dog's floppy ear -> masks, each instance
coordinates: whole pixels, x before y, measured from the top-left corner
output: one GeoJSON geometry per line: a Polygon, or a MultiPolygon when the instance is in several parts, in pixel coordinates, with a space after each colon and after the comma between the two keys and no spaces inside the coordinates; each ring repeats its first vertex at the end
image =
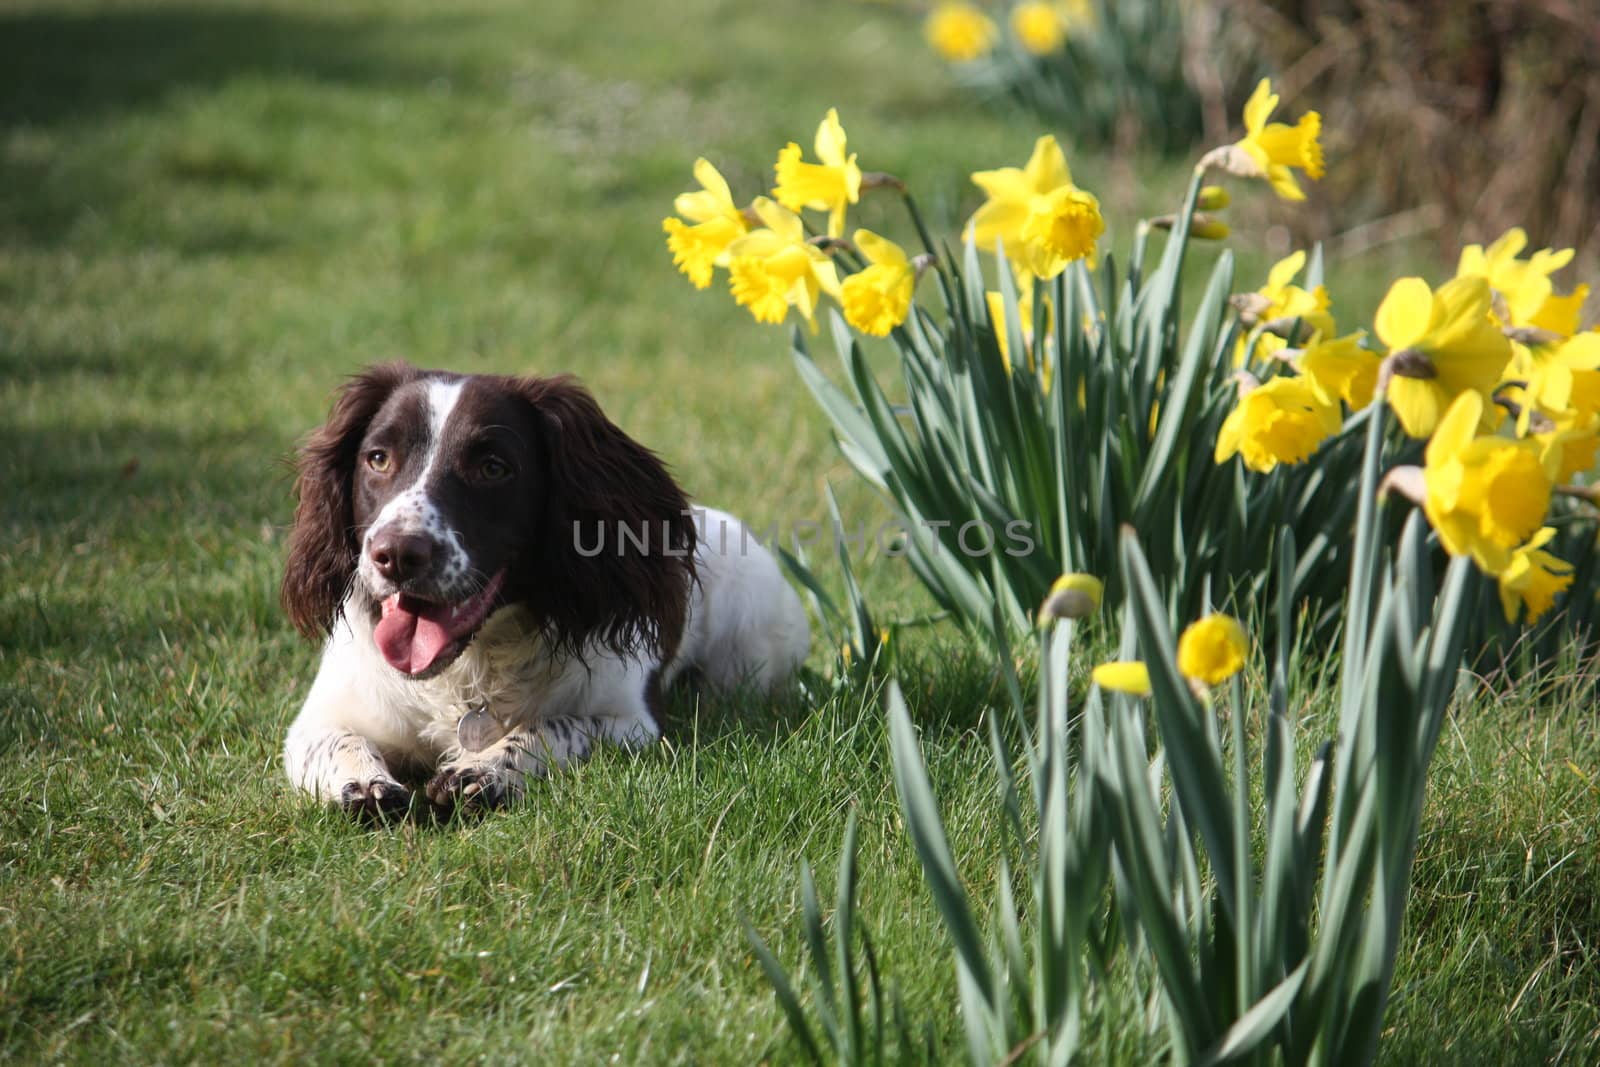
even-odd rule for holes
{"type": "Polygon", "coordinates": [[[513,387],[533,409],[545,460],[543,516],[538,540],[521,569],[526,601],[541,618],[554,645],[581,657],[585,644],[593,640],[622,655],[644,647],[667,656],[675,649],[683,628],[694,569],[695,528],[686,497],[658,458],[611,423],[584,387],[570,377],[516,379],[513,387]]]}
{"type": "Polygon", "coordinates": [[[299,453],[295,489],[298,500],[281,591],[281,602],[298,630],[314,639],[331,631],[359,558],[354,530],[353,477],[360,442],[375,415],[396,388],[418,377],[420,372],[403,361],[372,365],[343,386],[324,425],[312,434],[299,453]]]}

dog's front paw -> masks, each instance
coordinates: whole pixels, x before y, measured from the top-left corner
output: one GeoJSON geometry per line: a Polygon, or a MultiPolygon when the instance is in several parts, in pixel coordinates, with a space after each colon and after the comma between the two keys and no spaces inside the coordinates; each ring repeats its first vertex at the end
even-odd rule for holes
{"type": "Polygon", "coordinates": [[[387,821],[404,816],[411,806],[411,793],[406,787],[391,779],[376,779],[368,782],[350,781],[341,786],[339,805],[346,812],[359,818],[381,821],[387,821]]]}
{"type": "Polygon", "coordinates": [[[444,812],[458,807],[466,809],[484,809],[502,806],[513,796],[504,775],[496,770],[479,767],[457,767],[445,766],[425,785],[425,793],[432,804],[444,812]]]}

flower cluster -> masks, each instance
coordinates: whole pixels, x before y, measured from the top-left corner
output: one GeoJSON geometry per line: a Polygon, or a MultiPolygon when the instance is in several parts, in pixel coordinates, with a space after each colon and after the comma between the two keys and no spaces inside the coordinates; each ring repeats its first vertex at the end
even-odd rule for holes
{"type": "Polygon", "coordinates": [[[1293,285],[1305,261],[1299,252],[1274,267],[1265,287],[1233,301],[1247,331],[1235,352],[1241,369],[1240,401],[1223,424],[1214,455],[1219,464],[1239,455],[1248,468],[1261,472],[1307,460],[1323,442],[1339,432],[1345,416],[1381,399],[1409,437],[1427,441],[1424,466],[1391,471],[1387,484],[1421,504],[1447,552],[1471,557],[1485,573],[1498,578],[1507,621],[1539,619],[1572,582],[1572,568],[1544,549],[1556,532],[1545,524],[1554,495],[1590,496],[1588,487],[1565,483],[1590,471],[1600,448],[1600,332],[1580,330],[1587,286],[1557,294],[1550,276],[1572,259],[1571,251],[1540,250],[1525,260],[1526,234],[1514,229],[1486,248],[1470,245],[1461,255],[1455,276],[1436,287],[1416,276],[1395,280],[1377,311],[1371,335],[1358,331],[1339,337],[1326,290],[1293,285]]]}
{"type": "MultiPolygon", "coordinates": [[[[1095,17],[1091,0],[1022,0],[1010,5],[1004,16],[1010,38],[1021,51],[1030,56],[1046,56],[1058,51],[1071,34],[1093,26],[1095,17]]],[[[989,55],[1004,39],[995,19],[980,6],[960,0],[937,3],[924,21],[924,35],[930,47],[951,63],[969,63],[989,55]]]]}
{"type": "MultiPolygon", "coordinates": [[[[675,200],[676,215],[662,222],[673,261],[697,288],[708,288],[718,267],[727,270],[731,295],[761,323],[783,323],[794,309],[814,330],[816,310],[824,294],[836,300],[847,322],[862,334],[887,337],[910,316],[918,275],[936,261],[932,251],[915,257],[886,236],[859,227],[845,240],[847,214],[869,188],[897,188],[915,215],[910,199],[897,179],[885,174],[863,174],[835,110],[830,109],[816,132],[813,162],[806,160],[800,146],[792,141],[778,153],[772,193],[740,208],[721,174],[704,158],[697,160],[693,172],[702,189],[682,194],[675,200]],[[826,212],[826,230],[813,233],[803,216],[804,211],[826,212]]],[[[1011,264],[1027,317],[1031,323],[1033,280],[1058,276],[1070,262],[1083,260],[1092,268],[1104,224],[1097,198],[1075,184],[1059,143],[1048,135],[1039,139],[1026,165],[976,172],[971,179],[988,195],[965,228],[978,246],[1011,264]]]]}
{"type": "MultiPolygon", "coordinates": [[[[1555,494],[1590,496],[1592,490],[1564,483],[1591,470],[1600,447],[1600,332],[1580,330],[1587,285],[1558,294],[1551,276],[1573,259],[1573,251],[1540,250],[1523,260],[1528,237],[1514,229],[1487,247],[1466,247],[1454,276],[1436,287],[1415,276],[1394,281],[1367,331],[1340,332],[1325,287],[1296,284],[1307,262],[1300,251],[1273,266],[1262,289],[1233,298],[1242,333],[1234,352],[1240,400],[1221,426],[1213,456],[1219,464],[1236,457],[1257,473],[1306,461],[1343,428],[1345,417],[1380,401],[1393,412],[1406,436],[1427,442],[1424,467],[1393,470],[1386,483],[1421,504],[1447,553],[1470,556],[1484,572],[1498,578],[1506,619],[1539,619],[1572,580],[1572,568],[1544,549],[1556,532],[1544,524],[1555,494]]],[[[1296,171],[1316,180],[1324,171],[1319,115],[1309,111],[1293,126],[1268,121],[1280,100],[1263,79],[1244,110],[1245,138],[1207,154],[1200,166],[1265,180],[1285,199],[1303,199],[1296,171]]]]}

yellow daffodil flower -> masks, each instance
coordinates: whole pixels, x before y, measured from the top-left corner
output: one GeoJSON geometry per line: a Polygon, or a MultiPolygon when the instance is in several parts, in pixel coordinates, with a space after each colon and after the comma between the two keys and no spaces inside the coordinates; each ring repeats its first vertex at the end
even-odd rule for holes
{"type": "Polygon", "coordinates": [[[748,231],[744,216],[734,203],[727,182],[709,161],[700,157],[694,163],[694,174],[703,189],[681,194],[675,200],[674,208],[683,219],[668,217],[662,223],[675,264],[700,290],[709,287],[714,267],[728,266],[727,248],[733,241],[748,231]]]}
{"type": "Polygon", "coordinates": [[[1103,583],[1092,575],[1084,573],[1069,573],[1061,576],[1053,584],[1038,613],[1038,621],[1040,625],[1056,619],[1075,619],[1087,617],[1098,611],[1103,597],[1103,583]]]}
{"type": "Polygon", "coordinates": [[[870,263],[866,268],[843,279],[840,285],[839,299],[847,322],[856,329],[868,335],[882,337],[905,321],[910,311],[916,276],[914,267],[902,248],[893,242],[865,229],[857,229],[853,241],[870,263]]]}
{"type": "Polygon", "coordinates": [[[1140,697],[1151,696],[1152,689],[1147,665],[1141,661],[1110,661],[1096,666],[1091,673],[1092,681],[1104,689],[1140,697]]]}
{"type": "Polygon", "coordinates": [[[1271,324],[1272,328],[1254,332],[1253,339],[1241,337],[1235,350],[1235,366],[1241,366],[1251,358],[1266,359],[1290,343],[1277,330],[1287,333],[1291,325],[1297,321],[1301,324],[1294,340],[1301,345],[1313,340],[1332,337],[1337,329],[1331,311],[1331,300],[1325,287],[1320,285],[1308,290],[1294,283],[1306,263],[1306,253],[1300,249],[1272,266],[1266,285],[1253,293],[1233,298],[1247,326],[1271,324]]]}
{"type": "MultiPolygon", "coordinates": [[[[1520,228],[1513,228],[1487,247],[1472,245],[1463,248],[1458,261],[1457,277],[1477,276],[1485,278],[1492,289],[1501,294],[1510,313],[1510,321],[1502,324],[1508,326],[1529,326],[1553,295],[1552,275],[1571,261],[1575,253],[1573,249],[1559,250],[1541,249],[1525,261],[1517,258],[1527,245],[1527,234],[1520,228]]],[[[1570,335],[1575,330],[1566,330],[1562,336],[1570,335]]]]}
{"type": "Polygon", "coordinates": [[[1506,376],[1527,383],[1514,391],[1522,408],[1518,423],[1518,434],[1527,434],[1531,415],[1536,411],[1556,421],[1571,413],[1583,415],[1596,412],[1600,381],[1600,333],[1583,333],[1568,339],[1541,344],[1513,346],[1515,354],[1506,376]]]}
{"type": "Polygon", "coordinates": [[[1279,463],[1296,464],[1308,458],[1325,439],[1340,430],[1341,418],[1337,405],[1324,402],[1304,378],[1281,375],[1244,393],[1220,429],[1214,453],[1215,461],[1220,464],[1239,454],[1249,469],[1264,473],[1272,471],[1279,463]]]}
{"type": "Polygon", "coordinates": [[[1508,568],[1512,550],[1533,535],[1542,525],[1550,504],[1553,482],[1550,459],[1534,441],[1475,436],[1482,419],[1483,398],[1476,390],[1465,390],[1456,397],[1437,426],[1425,452],[1423,509],[1448,553],[1471,556],[1486,573],[1498,575],[1508,568]]]}
{"type": "Polygon", "coordinates": [[[1180,637],[1177,650],[1178,669],[1184,676],[1209,686],[1218,685],[1243,669],[1249,649],[1248,637],[1238,619],[1220,613],[1213,613],[1187,627],[1180,637]]]}
{"type": "Polygon", "coordinates": [[[1513,552],[1509,564],[1498,576],[1498,592],[1507,621],[1515,624],[1524,606],[1527,610],[1526,622],[1531,625],[1545,615],[1553,605],[1556,597],[1570,587],[1574,579],[1573,566],[1542,548],[1557,534],[1555,528],[1546,526],[1539,530],[1530,541],[1513,552]]]}
{"type": "Polygon", "coordinates": [[[820,163],[804,163],[799,145],[791,141],[780,153],[775,167],[777,182],[772,194],[780,204],[792,211],[808,208],[829,211],[828,235],[836,238],[843,234],[847,206],[860,200],[861,173],[854,154],[846,155],[847,139],[836,109],[831,108],[817,129],[814,148],[820,163]]]}
{"type": "Polygon", "coordinates": [[[790,306],[798,308],[808,324],[815,330],[814,312],[821,292],[838,293],[836,268],[824,253],[808,242],[801,218],[767,198],[758,198],[752,207],[766,226],[736,239],[728,248],[731,293],[738,304],[749,309],[758,322],[778,324],[785,320],[790,306]]]}
{"type": "Polygon", "coordinates": [[[1391,373],[1385,395],[1407,434],[1421,439],[1430,436],[1454,398],[1469,390],[1480,395],[1479,412],[1490,426],[1498,414],[1488,404],[1489,396],[1511,357],[1510,345],[1490,316],[1491,294],[1486,280],[1478,275],[1453,279],[1434,292],[1421,277],[1396,280],[1378,310],[1375,323],[1376,334],[1391,351],[1387,361],[1391,373]]]}
{"type": "Polygon", "coordinates": [[[952,62],[969,62],[988,54],[993,48],[998,36],[998,29],[992,20],[981,10],[972,4],[963,2],[947,2],[936,5],[924,24],[924,36],[931,47],[946,60],[952,62]]]}
{"type": "Polygon", "coordinates": [[[1564,337],[1577,335],[1581,327],[1583,306],[1590,292],[1588,284],[1580,284],[1570,293],[1564,296],[1548,296],[1539,309],[1531,316],[1527,325],[1564,337]]]}
{"type": "Polygon", "coordinates": [[[1552,429],[1531,434],[1532,440],[1537,442],[1547,470],[1554,470],[1553,479],[1558,484],[1566,483],[1577,475],[1590,473],[1595,468],[1597,452],[1600,452],[1600,415],[1592,412],[1582,414],[1571,412],[1555,420],[1552,429]]]}
{"type": "Polygon", "coordinates": [[[1066,26],[1062,12],[1045,0],[1025,0],[1012,8],[1009,20],[1012,33],[1024,50],[1035,56],[1047,55],[1057,50],[1065,38],[1066,26]]]}
{"type": "Polygon", "coordinates": [[[1244,107],[1246,136],[1232,146],[1250,162],[1245,165],[1231,154],[1227,166],[1242,176],[1265,178],[1281,198],[1295,201],[1304,200],[1304,195],[1292,170],[1299,169],[1315,181],[1324,175],[1324,157],[1319,141],[1321,118],[1317,111],[1307,111],[1295,126],[1267,122],[1280,100],[1271,89],[1270,80],[1263,78],[1244,107]]]}
{"type": "Polygon", "coordinates": [[[1371,403],[1375,392],[1381,357],[1359,345],[1363,334],[1358,332],[1341,338],[1314,341],[1305,347],[1296,365],[1322,401],[1335,406],[1341,399],[1354,411],[1364,408],[1371,403]]]}
{"type": "Polygon", "coordinates": [[[969,231],[980,249],[993,253],[999,245],[1029,273],[1048,280],[1061,272],[1071,260],[1085,259],[1094,267],[1098,239],[1105,229],[1097,198],[1074,184],[1061,149],[1053,136],[1046,135],[1037,141],[1031,157],[1023,168],[1010,167],[972,173],[972,179],[989,197],[968,222],[969,231]]]}

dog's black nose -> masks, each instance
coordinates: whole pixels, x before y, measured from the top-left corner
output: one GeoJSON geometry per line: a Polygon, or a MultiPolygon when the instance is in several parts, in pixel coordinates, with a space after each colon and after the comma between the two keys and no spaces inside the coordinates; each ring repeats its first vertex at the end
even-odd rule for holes
{"type": "Polygon", "coordinates": [[[389,532],[383,532],[373,537],[368,550],[369,555],[378,572],[386,579],[397,584],[427,574],[433,558],[433,543],[431,538],[423,535],[389,532]]]}

